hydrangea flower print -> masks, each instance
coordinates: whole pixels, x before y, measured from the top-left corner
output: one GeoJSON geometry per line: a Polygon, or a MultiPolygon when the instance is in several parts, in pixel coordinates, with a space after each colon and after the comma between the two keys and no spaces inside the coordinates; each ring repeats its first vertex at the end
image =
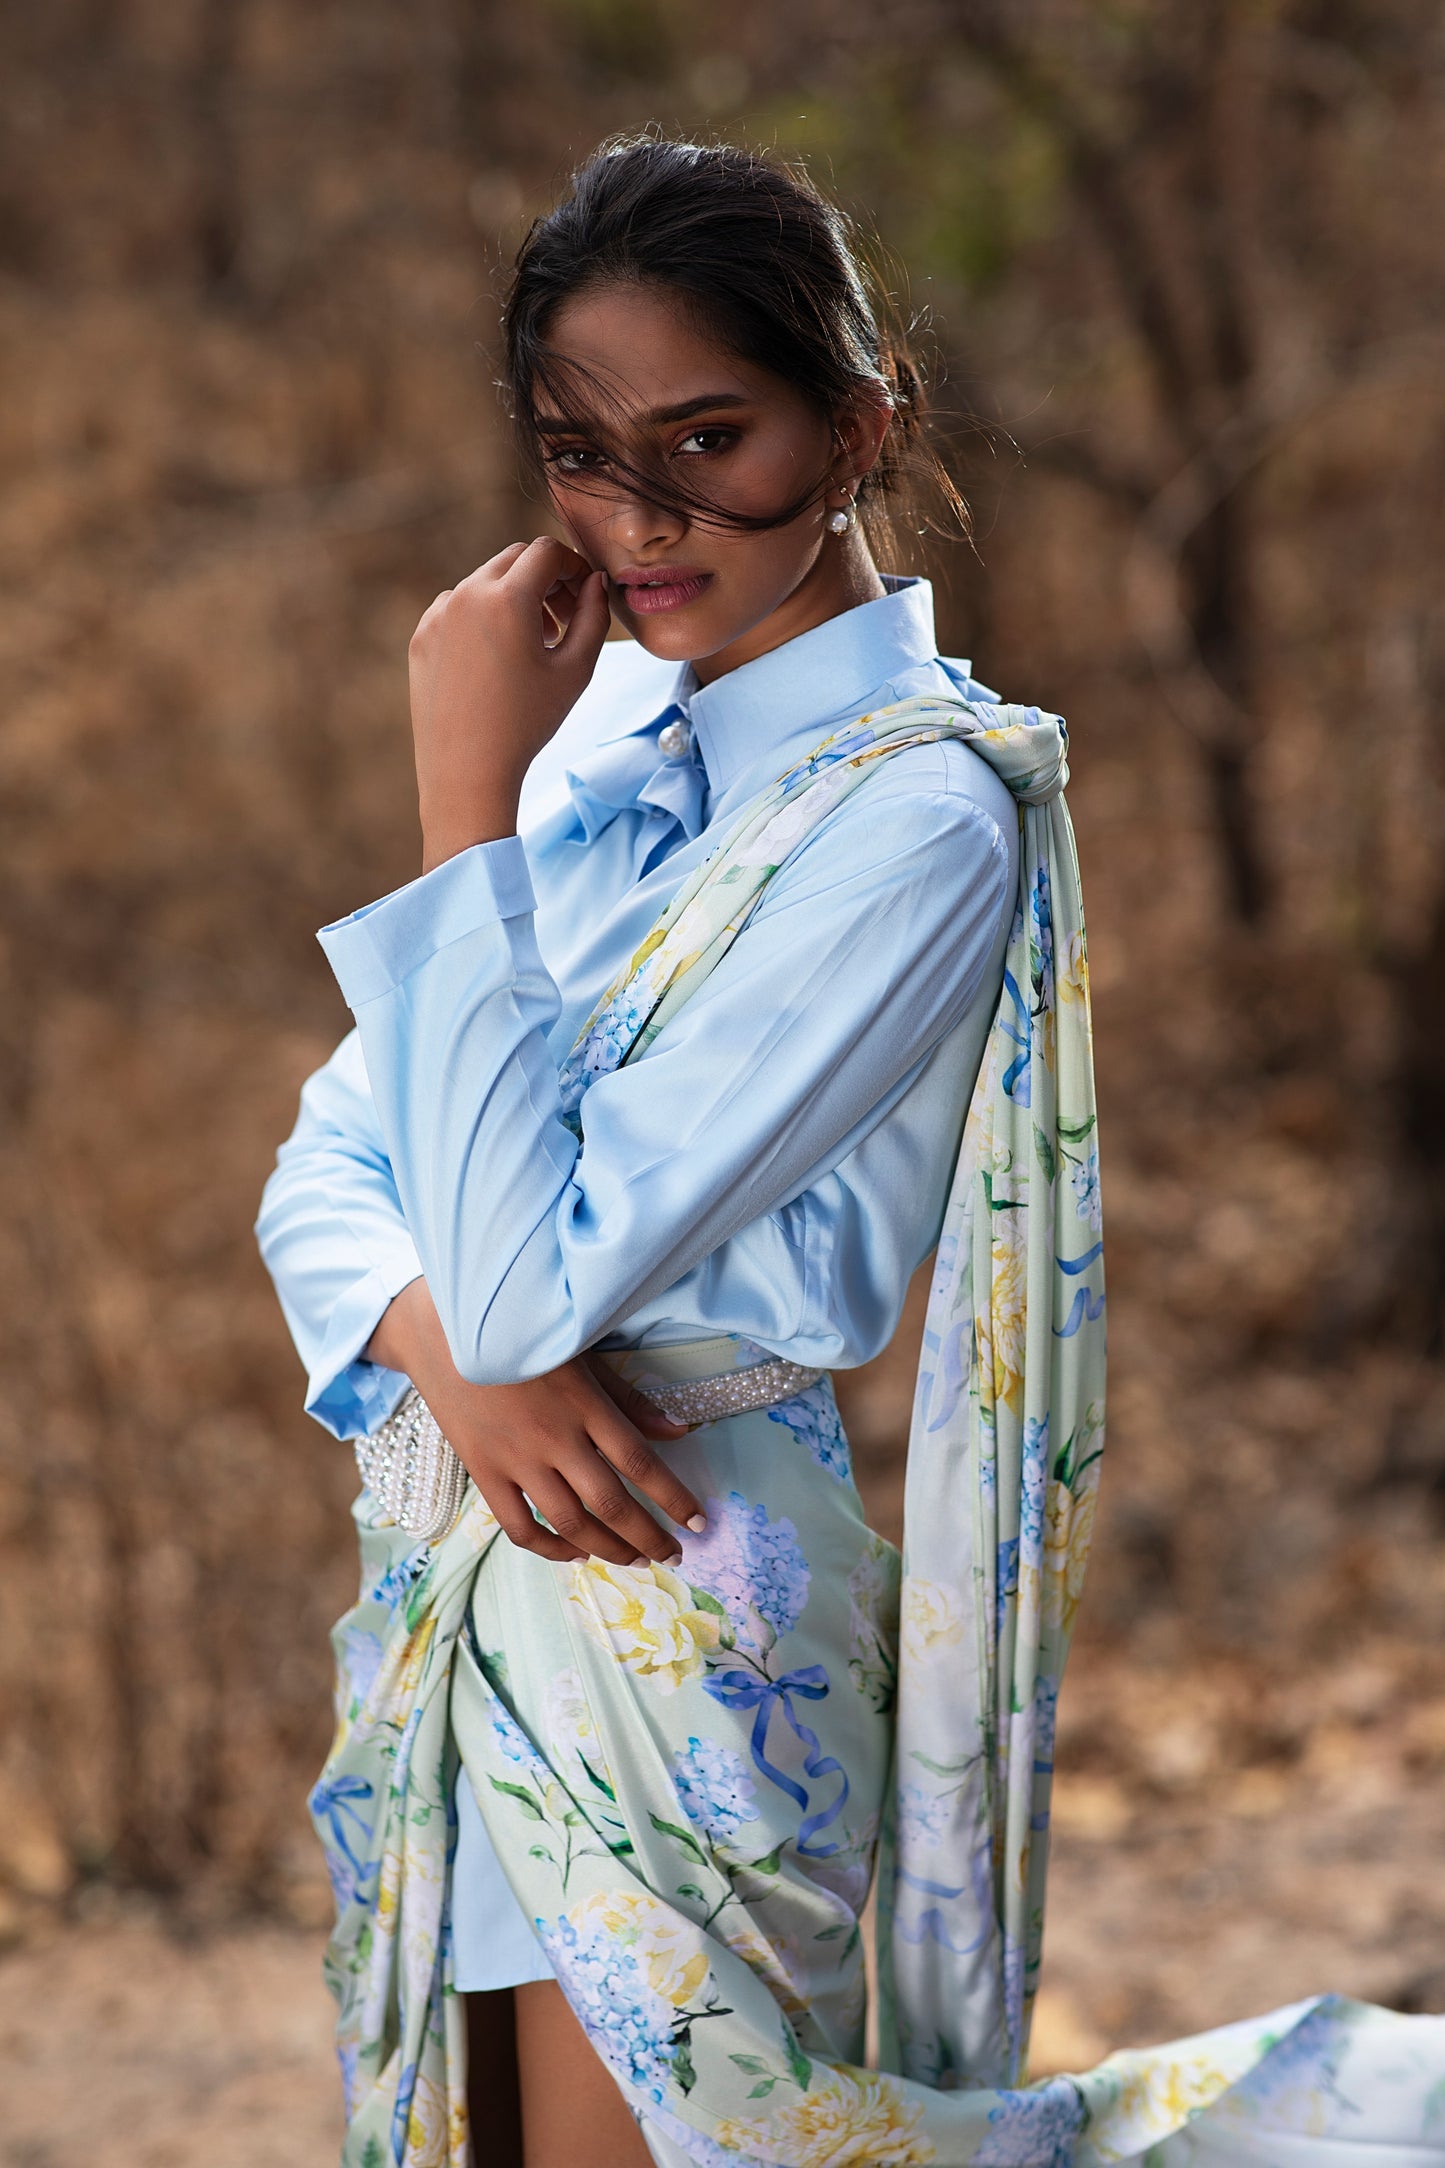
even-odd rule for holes
{"type": "Polygon", "coordinates": [[[610,1073],[618,1067],[641,1026],[643,1013],[634,999],[620,999],[608,1008],[593,1027],[582,1053],[581,1070],[588,1083],[599,1075],[610,1073]]]}
{"type": "Polygon", "coordinates": [[[764,1504],[751,1505],[736,1489],[724,1500],[707,1500],[707,1529],[700,1535],[685,1534],[683,1572],[690,1584],[720,1601],[741,1646],[757,1650],[791,1630],[806,1605],[811,1575],[792,1520],[769,1521],[764,1504]]]}
{"type": "Polygon", "coordinates": [[[582,1934],[565,1914],[552,1923],[539,1923],[539,1933],[545,1952],[590,2040],[622,2081],[661,2103],[670,2075],[674,2013],[672,2006],[650,1985],[635,1955],[598,1925],[588,1924],[582,1934]]]}
{"type": "Polygon", "coordinates": [[[503,1704],[494,1700],[490,1712],[491,1727],[494,1739],[503,1755],[514,1764],[531,1769],[537,1768],[541,1763],[541,1757],[503,1704]]]}
{"type": "Polygon", "coordinates": [[[703,1833],[711,1845],[731,1845],[743,1823],[757,1820],[755,1788],[739,1755],[720,1743],[693,1736],[673,1756],[674,1781],[680,1801],[690,1822],[703,1833]]]}
{"type": "Polygon", "coordinates": [[[574,1117],[587,1087],[600,1076],[618,1069],[638,1034],[645,1019],[645,1009],[630,986],[623,988],[611,999],[586,1030],[586,1034],[562,1065],[559,1074],[560,1097],[564,1115],[574,1117]]]}
{"type": "Polygon", "coordinates": [[[805,1447],[816,1465],[840,1481],[849,1480],[852,1472],[849,1447],[834,1397],[830,1389],[820,1382],[767,1411],[769,1419],[785,1427],[805,1447]]]}
{"type": "Polygon", "coordinates": [[[1036,1768],[1045,1769],[1052,1767],[1055,1750],[1059,1683],[1057,1679],[1041,1675],[1035,1681],[1034,1702],[1035,1725],[1034,1754],[1036,1768]]]}
{"type": "Polygon", "coordinates": [[[946,1797],[929,1795],[919,1784],[909,1784],[900,1788],[898,1796],[898,1819],[900,1835],[908,1848],[930,1845],[942,1835],[947,1825],[948,1809],[946,1797]]]}
{"type": "Polygon", "coordinates": [[[382,1642],[376,1634],[357,1626],[350,1626],[341,1638],[339,1654],[339,1668],[354,1707],[365,1701],[381,1667],[383,1653],[382,1642]]]}
{"type": "Polygon", "coordinates": [[[1091,1143],[1083,1160],[1070,1168],[1070,1179],[1079,1215],[1096,1235],[1102,1231],[1102,1209],[1097,1144],[1091,1143]]]}
{"type": "Polygon", "coordinates": [[[974,2155],[975,2168],[1068,2168],[1074,2154],[1074,2140],[1085,2116],[1081,2095],[1067,2079],[1057,2078],[1044,2087],[1001,2095],[1000,2105],[990,2114],[988,2134],[974,2155]]]}
{"type": "Polygon", "coordinates": [[[1049,1417],[1030,1417],[1025,1420],[1022,1450],[1019,1552],[1023,1569],[1037,1570],[1042,1558],[1048,1462],[1049,1417]]]}
{"type": "Polygon", "coordinates": [[[998,1639],[1002,1640],[1010,1604],[1017,1599],[1019,1592],[1019,1539],[1015,1537],[1001,1541],[997,1548],[995,1633],[998,1639]]]}
{"type": "Polygon", "coordinates": [[[1040,863],[1030,898],[1032,926],[1031,931],[1032,963],[1040,1003],[1046,1011],[1054,1008],[1054,944],[1049,877],[1047,866],[1040,863]]]}
{"type": "Polygon", "coordinates": [[[388,1611],[393,1611],[407,1598],[428,1561],[429,1547],[423,1542],[385,1567],[374,1580],[363,1580],[359,1601],[379,1604],[388,1611]]]}

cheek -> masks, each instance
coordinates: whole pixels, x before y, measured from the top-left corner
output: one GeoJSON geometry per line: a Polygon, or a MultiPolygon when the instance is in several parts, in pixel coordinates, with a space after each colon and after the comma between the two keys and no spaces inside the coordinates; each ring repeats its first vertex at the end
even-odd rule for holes
{"type": "MultiPolygon", "coordinates": [[[[781,510],[811,488],[821,487],[825,476],[825,448],[821,452],[813,431],[780,426],[759,432],[742,447],[730,472],[727,495],[734,508],[758,514],[781,510]]],[[[816,516],[816,508],[808,505],[798,517],[802,524],[816,516]]]]}
{"type": "Polygon", "coordinates": [[[547,493],[553,513],[572,541],[580,547],[582,554],[591,556],[587,540],[590,534],[601,532],[606,518],[606,507],[602,500],[583,491],[571,491],[551,485],[547,493]]]}

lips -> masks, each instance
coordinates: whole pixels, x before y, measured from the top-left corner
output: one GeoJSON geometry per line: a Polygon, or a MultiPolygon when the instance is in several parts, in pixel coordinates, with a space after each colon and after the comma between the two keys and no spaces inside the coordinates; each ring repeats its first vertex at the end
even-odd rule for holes
{"type": "Polygon", "coordinates": [[[713,574],[684,567],[659,567],[649,572],[632,571],[618,576],[613,583],[630,610],[643,614],[681,607],[696,600],[710,584],[713,574]]]}

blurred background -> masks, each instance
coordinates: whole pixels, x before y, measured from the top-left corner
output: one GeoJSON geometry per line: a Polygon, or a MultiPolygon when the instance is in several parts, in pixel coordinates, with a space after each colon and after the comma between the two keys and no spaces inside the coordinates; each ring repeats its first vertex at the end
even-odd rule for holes
{"type": "MultiPolygon", "coordinates": [[[[542,520],[516,487],[494,385],[500,270],[573,161],[611,131],[654,124],[798,154],[884,242],[902,309],[925,320],[942,426],[973,513],[972,545],[918,538],[892,567],[934,575],[944,644],[1003,694],[1067,716],[1094,970],[1111,1302],[1111,1439],[1099,1539],[1064,1711],[1039,2067],[1063,2066],[1329,1987],[1407,2009],[1445,2008],[1445,1093],[1445,314],[1445,22],[1410,0],[731,0],[407,0],[52,0],[0,10],[0,1178],[0,2058],[28,2071],[0,2138],[6,2168],[323,2162],[337,2119],[317,1961],[327,1893],[302,1806],[329,1733],[327,1626],[351,1599],[353,1459],[300,1413],[301,1377],[249,1230],[299,1085],[348,1026],[314,929],[416,870],[404,651],[434,592],[542,520]]],[[[895,1531],[916,1307],[890,1355],[842,1383],[875,1518],[895,1531]]]]}

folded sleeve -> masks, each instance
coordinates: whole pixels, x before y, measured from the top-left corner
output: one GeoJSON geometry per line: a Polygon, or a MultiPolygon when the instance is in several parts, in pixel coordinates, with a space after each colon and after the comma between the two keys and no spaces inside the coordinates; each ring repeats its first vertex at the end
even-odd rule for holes
{"type": "Polygon", "coordinates": [[[409,1382],[403,1376],[363,1358],[362,1352],[392,1299],[423,1271],[401,1205],[371,1094],[360,1039],[354,1030],[303,1087],[297,1120],[263,1192],[255,1233],[307,1376],[306,1410],[341,1439],[373,1430],[391,1411],[409,1382]]]}
{"type": "Polygon", "coordinates": [[[460,1372],[479,1384],[541,1375],[599,1340],[755,1219],[787,1204],[859,1142],[973,1001],[993,999],[1016,876],[1017,825],[957,782],[977,756],[955,745],[904,753],[833,812],[774,877],[746,929],[640,1059],[594,1081],[583,1103],[584,1144],[562,1121],[556,1058],[547,1041],[561,1002],[537,947],[522,847],[515,837],[469,849],[378,904],[320,932],[322,944],[355,1015],[395,1190],[460,1372]]]}

